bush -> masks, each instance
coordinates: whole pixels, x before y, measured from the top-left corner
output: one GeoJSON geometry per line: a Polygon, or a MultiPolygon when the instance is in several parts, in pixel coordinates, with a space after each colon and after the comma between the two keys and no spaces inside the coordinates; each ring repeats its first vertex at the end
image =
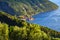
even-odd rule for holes
{"type": "Polygon", "coordinates": [[[0,21],[0,40],[8,40],[8,25],[3,23],[3,25],[0,21]]]}
{"type": "Polygon", "coordinates": [[[30,26],[26,26],[22,27],[15,26],[14,28],[11,28],[9,29],[13,29],[10,34],[10,40],[49,40],[49,36],[48,38],[47,34],[40,30],[40,28],[37,24],[37,26],[35,25],[31,25],[30,23],[30,26]]]}

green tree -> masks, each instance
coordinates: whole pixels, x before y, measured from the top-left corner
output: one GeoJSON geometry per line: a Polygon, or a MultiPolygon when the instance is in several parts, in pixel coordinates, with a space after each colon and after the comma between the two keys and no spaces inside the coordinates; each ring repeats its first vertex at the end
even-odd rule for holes
{"type": "Polygon", "coordinates": [[[47,34],[40,30],[40,27],[38,25],[34,25],[30,24],[30,26],[27,25],[26,27],[26,25],[22,27],[14,26],[13,30],[14,31],[10,33],[10,40],[49,40],[49,38],[47,34]]]}
{"type": "Polygon", "coordinates": [[[9,33],[8,29],[8,25],[0,22],[0,40],[8,40],[8,33],[9,33]]]}

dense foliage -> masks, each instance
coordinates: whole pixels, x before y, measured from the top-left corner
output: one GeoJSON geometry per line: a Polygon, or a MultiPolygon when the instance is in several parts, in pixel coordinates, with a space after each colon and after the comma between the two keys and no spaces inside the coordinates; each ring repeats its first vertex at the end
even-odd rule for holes
{"type": "Polygon", "coordinates": [[[58,8],[58,6],[51,2],[47,0],[0,0],[0,40],[60,40],[60,32],[55,31],[45,27],[35,24],[29,23],[25,21],[20,19],[21,18],[17,18],[17,16],[24,15],[28,15],[28,17],[29,17],[38,13],[41,12],[49,11],[50,9],[50,11],[58,8]],[[8,15],[8,13],[9,13],[9,14],[8,15]],[[10,16],[10,14],[11,14],[11,15],[10,16]],[[12,16],[13,15],[15,16],[12,16]]]}
{"type": "Polygon", "coordinates": [[[8,33],[9,33],[8,29],[8,25],[0,22],[0,40],[8,40],[8,33]]]}
{"type": "Polygon", "coordinates": [[[29,23],[25,21],[18,19],[16,16],[12,16],[6,13],[2,12],[0,12],[0,40],[60,40],[60,32],[55,31],[45,27],[35,24],[29,23]],[[6,20],[6,21],[5,22],[5,20],[6,20]]]}

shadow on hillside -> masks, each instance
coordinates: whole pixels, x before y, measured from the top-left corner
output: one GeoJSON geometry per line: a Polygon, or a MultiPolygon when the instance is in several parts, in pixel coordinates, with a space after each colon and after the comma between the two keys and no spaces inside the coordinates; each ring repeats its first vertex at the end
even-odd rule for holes
{"type": "Polygon", "coordinates": [[[0,10],[1,10],[12,15],[16,14],[15,10],[9,6],[10,5],[6,2],[0,2],[0,10]]]}
{"type": "Polygon", "coordinates": [[[0,21],[5,23],[9,25],[10,26],[23,26],[21,22],[17,23],[16,21],[11,19],[4,15],[0,15],[0,21]]]}

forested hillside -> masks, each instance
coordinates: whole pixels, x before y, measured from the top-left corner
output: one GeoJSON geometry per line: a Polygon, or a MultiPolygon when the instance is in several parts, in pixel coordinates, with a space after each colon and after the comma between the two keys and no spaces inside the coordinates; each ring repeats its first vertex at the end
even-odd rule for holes
{"type": "Polygon", "coordinates": [[[1,0],[0,3],[0,10],[13,15],[20,15],[18,16],[22,15],[26,15],[30,16],[43,12],[50,11],[58,8],[58,6],[48,0],[1,0]]]}
{"type": "Polygon", "coordinates": [[[60,40],[60,32],[55,31],[45,27],[35,24],[29,23],[25,21],[19,19],[15,16],[13,16],[4,12],[0,12],[0,40],[60,40]]]}
{"type": "Polygon", "coordinates": [[[48,0],[0,0],[0,40],[60,40],[60,32],[55,31],[46,27],[36,24],[29,23],[25,20],[21,20],[21,18],[19,18],[19,16],[24,15],[28,16],[29,17],[36,14],[43,12],[51,11],[56,9],[59,7],[57,5],[53,3],[48,0]],[[18,17],[17,18],[17,16],[18,16],[18,17]]]}

